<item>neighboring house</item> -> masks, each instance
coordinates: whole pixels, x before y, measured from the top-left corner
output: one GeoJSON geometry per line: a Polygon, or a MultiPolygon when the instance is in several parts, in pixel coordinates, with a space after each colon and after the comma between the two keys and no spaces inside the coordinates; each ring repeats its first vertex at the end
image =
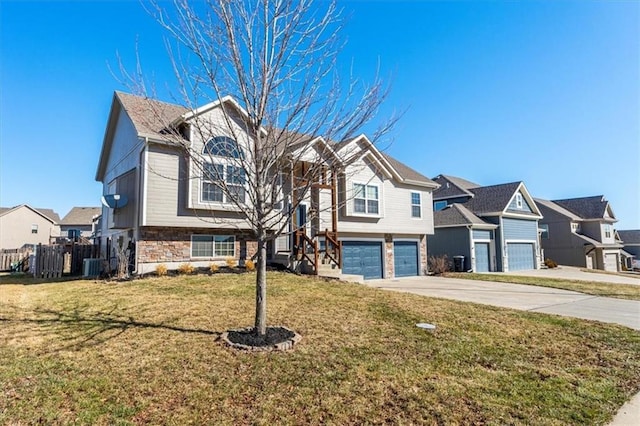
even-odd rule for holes
{"type": "Polygon", "coordinates": [[[464,256],[463,270],[477,272],[526,270],[539,268],[541,263],[538,229],[538,221],[541,217],[539,209],[523,183],[519,182],[488,186],[482,186],[457,177],[440,175],[433,180],[441,186],[433,192],[435,234],[428,237],[429,255],[438,257],[445,255],[450,259],[456,256],[464,256]]]}
{"type": "Polygon", "coordinates": [[[69,238],[77,238],[79,237],[90,238],[95,235],[94,224],[94,218],[100,215],[103,210],[99,207],[73,207],[61,221],[60,224],[60,230],[61,236],[69,238]]]}
{"type": "Polygon", "coordinates": [[[617,240],[613,225],[617,220],[609,203],[602,195],[552,201],[535,199],[544,217],[541,221],[541,242],[546,257],[561,265],[565,265],[610,271],[618,271],[621,259],[622,244],[617,240]]]}
{"type": "MultiPolygon", "coordinates": [[[[133,95],[116,92],[113,99],[95,180],[103,183],[103,195],[124,195],[128,200],[126,205],[115,208],[103,207],[101,237],[104,253],[111,258],[115,247],[129,247],[136,274],[152,272],[161,263],[173,269],[186,262],[200,267],[232,257],[240,262],[255,255],[256,243],[244,218],[217,188],[205,172],[196,170],[184,152],[167,142],[161,121],[171,122],[194,151],[213,154],[211,167],[219,167],[228,179],[228,156],[238,155],[250,138],[242,129],[246,113],[230,96],[191,111],[176,105],[151,100],[153,113],[148,106],[149,101],[133,95]],[[242,140],[233,140],[225,132],[202,135],[192,130],[193,120],[231,123],[242,140]],[[233,117],[226,121],[225,112],[233,117]]],[[[295,244],[303,234],[313,241],[305,248],[317,244],[325,260],[332,261],[329,251],[341,259],[342,273],[362,275],[365,279],[425,274],[427,268],[426,235],[433,232],[432,191],[438,186],[433,181],[378,150],[363,136],[339,143],[328,142],[320,138],[302,137],[297,149],[321,153],[320,163],[327,171],[326,181],[316,186],[305,201],[300,204],[285,227],[286,233],[269,244],[267,249],[269,260],[297,269],[300,246],[295,244]],[[344,163],[345,158],[358,159],[344,163]]],[[[278,173],[283,177],[282,192],[294,192],[297,173],[319,159],[310,157],[278,173]]],[[[227,179],[227,186],[236,185],[239,196],[245,196],[243,179],[234,181],[227,179]]],[[[318,273],[321,264],[306,265],[307,272],[318,273]]]]}
{"type": "Polygon", "coordinates": [[[59,225],[60,219],[58,214],[50,209],[46,209],[34,208],[28,205],[24,204],[10,208],[0,208],[0,249],[17,249],[29,244],[49,244],[50,238],[59,235],[60,230],[59,225]]]}
{"type": "Polygon", "coordinates": [[[621,251],[622,259],[622,264],[628,269],[636,268],[640,270],[640,230],[617,230],[618,238],[623,243],[623,250],[621,251]]]}

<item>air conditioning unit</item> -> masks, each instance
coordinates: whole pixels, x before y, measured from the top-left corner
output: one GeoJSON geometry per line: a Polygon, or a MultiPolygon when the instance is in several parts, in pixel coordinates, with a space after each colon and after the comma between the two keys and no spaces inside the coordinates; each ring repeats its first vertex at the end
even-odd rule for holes
{"type": "Polygon", "coordinates": [[[83,277],[96,277],[100,275],[102,271],[102,259],[87,259],[89,258],[83,260],[83,277]]]}

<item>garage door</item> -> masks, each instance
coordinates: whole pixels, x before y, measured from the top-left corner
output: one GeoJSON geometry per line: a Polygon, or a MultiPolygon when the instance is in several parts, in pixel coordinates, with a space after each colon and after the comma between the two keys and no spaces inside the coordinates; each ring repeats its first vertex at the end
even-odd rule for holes
{"type": "Polygon", "coordinates": [[[605,254],[604,259],[604,265],[605,271],[617,272],[618,268],[617,267],[617,258],[616,254],[605,254]]]}
{"type": "Polygon", "coordinates": [[[507,243],[508,267],[509,271],[525,270],[534,269],[535,262],[534,259],[534,245],[529,243],[507,243]]]}
{"type": "Polygon", "coordinates": [[[489,243],[475,243],[475,259],[476,263],[475,272],[489,272],[490,268],[489,253],[489,243]]]}
{"type": "Polygon", "coordinates": [[[382,244],[374,242],[361,242],[349,241],[343,243],[343,273],[348,274],[361,275],[366,279],[382,278],[382,244]]]}
{"type": "Polygon", "coordinates": [[[418,246],[416,242],[394,242],[394,277],[414,276],[418,275],[418,246]]]}

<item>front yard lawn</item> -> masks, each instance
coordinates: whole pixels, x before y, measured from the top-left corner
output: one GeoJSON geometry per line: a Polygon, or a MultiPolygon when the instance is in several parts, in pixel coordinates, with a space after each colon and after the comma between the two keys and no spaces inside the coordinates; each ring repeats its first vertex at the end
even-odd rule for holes
{"type": "Polygon", "coordinates": [[[0,424],[341,424],[391,423],[398,424],[606,424],[621,405],[640,388],[640,333],[618,326],[372,289],[361,285],[322,281],[283,273],[269,273],[269,324],[290,326],[304,337],[293,351],[276,353],[242,353],[224,346],[215,339],[225,329],[252,325],[254,313],[254,275],[248,274],[154,278],[121,283],[77,281],[30,285],[5,284],[0,277],[0,424]],[[435,334],[415,327],[419,321],[437,324],[435,334]]]}
{"type": "Polygon", "coordinates": [[[462,273],[446,273],[445,277],[487,281],[509,283],[540,286],[575,291],[598,296],[632,300],[640,300],[640,285],[622,284],[597,282],[591,281],[536,277],[502,274],[462,273]]]}

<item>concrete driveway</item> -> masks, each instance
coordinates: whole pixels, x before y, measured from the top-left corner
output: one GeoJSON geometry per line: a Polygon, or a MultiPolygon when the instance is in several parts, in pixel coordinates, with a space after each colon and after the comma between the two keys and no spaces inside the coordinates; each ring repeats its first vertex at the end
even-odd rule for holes
{"type": "Polygon", "coordinates": [[[364,281],[369,286],[384,289],[412,293],[432,297],[437,297],[543,313],[554,314],[623,325],[640,331],[640,301],[633,301],[588,295],[578,292],[535,286],[471,280],[436,277],[406,277],[408,278],[374,280],[364,281]]]}
{"type": "MultiPolygon", "coordinates": [[[[576,280],[591,281],[618,284],[627,284],[640,286],[640,274],[636,273],[614,274],[610,273],[588,272],[582,271],[580,268],[567,266],[560,266],[557,268],[532,270],[509,272],[505,274],[548,278],[556,278],[572,280],[576,280]]],[[[502,273],[493,273],[496,274],[504,274],[502,273]]]]}
{"type": "MultiPolygon", "coordinates": [[[[525,285],[459,279],[435,277],[408,277],[408,278],[374,280],[365,281],[366,285],[377,288],[417,294],[425,296],[459,300],[528,311],[545,313],[618,324],[640,331],[640,301],[634,301],[594,296],[572,291],[525,285]]],[[[557,278],[576,279],[640,285],[637,278],[614,275],[583,272],[576,268],[565,268],[522,272],[523,275],[557,278]]],[[[609,426],[640,425],[640,393],[638,393],[620,409],[609,426]]]]}

